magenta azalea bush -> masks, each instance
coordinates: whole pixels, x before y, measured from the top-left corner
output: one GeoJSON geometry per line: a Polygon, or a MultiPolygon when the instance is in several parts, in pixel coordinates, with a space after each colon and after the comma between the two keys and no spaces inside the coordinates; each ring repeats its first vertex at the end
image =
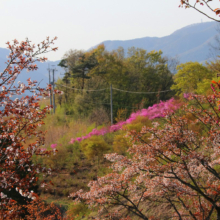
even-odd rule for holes
{"type": "Polygon", "coordinates": [[[57,147],[57,144],[51,144],[51,148],[53,148],[53,149],[57,147]]]}
{"type": "Polygon", "coordinates": [[[90,138],[91,136],[98,135],[104,135],[104,134],[117,131],[121,129],[123,125],[132,123],[136,118],[140,116],[144,117],[148,117],[149,119],[160,118],[165,116],[168,112],[172,112],[176,110],[180,107],[180,104],[176,103],[173,97],[169,100],[164,102],[162,101],[159,102],[161,103],[155,104],[153,106],[146,109],[143,109],[131,114],[129,118],[125,121],[118,122],[118,123],[113,125],[109,127],[105,127],[100,129],[94,129],[88,134],[82,137],[74,138],[76,139],[72,138],[71,139],[70,143],[72,144],[76,141],[80,142],[83,140],[90,138]]]}

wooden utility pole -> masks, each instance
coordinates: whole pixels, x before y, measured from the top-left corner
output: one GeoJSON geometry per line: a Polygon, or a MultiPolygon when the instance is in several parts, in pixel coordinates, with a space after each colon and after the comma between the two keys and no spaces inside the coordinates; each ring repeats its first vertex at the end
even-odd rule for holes
{"type": "MultiPolygon", "coordinates": [[[[54,68],[50,68],[50,67],[48,68],[49,74],[49,84],[53,85],[52,86],[52,90],[50,90],[50,104],[52,107],[52,102],[53,102],[53,112],[55,115],[55,107],[56,109],[55,102],[55,92],[54,94],[55,80],[54,75],[55,71],[58,71],[54,68]],[[50,72],[51,70],[53,75],[52,78],[52,82],[51,79],[50,72]],[[53,101],[52,101],[52,97],[53,97],[53,101]],[[53,93],[53,96],[52,95],[53,93]]],[[[51,113],[52,115],[52,110],[51,113]]]]}
{"type": "Polygon", "coordinates": [[[54,74],[56,70],[55,68],[52,69],[53,75],[53,111],[55,115],[55,108],[56,110],[55,101],[55,94],[54,90],[55,82],[54,74]]]}
{"type": "Polygon", "coordinates": [[[113,104],[112,91],[112,83],[110,86],[110,100],[111,114],[111,125],[113,125],[113,104]]]}
{"type": "MultiPolygon", "coordinates": [[[[50,92],[50,106],[52,106],[52,95],[51,88],[49,94],[50,92]]],[[[51,84],[50,70],[50,66],[48,67],[49,79],[49,84],[51,84]]],[[[52,110],[50,111],[51,113],[52,115],[52,110]]]]}

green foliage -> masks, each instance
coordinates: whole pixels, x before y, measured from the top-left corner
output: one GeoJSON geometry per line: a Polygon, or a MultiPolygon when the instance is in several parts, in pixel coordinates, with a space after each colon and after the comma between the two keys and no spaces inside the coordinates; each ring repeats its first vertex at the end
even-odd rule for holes
{"type": "Polygon", "coordinates": [[[210,79],[205,79],[201,81],[203,82],[199,82],[197,85],[196,93],[199,94],[204,94],[208,95],[212,94],[213,91],[212,90],[210,85],[212,80],[213,80],[217,82],[218,82],[219,79],[217,77],[213,77],[211,81],[210,79]]]}
{"type": "Polygon", "coordinates": [[[58,153],[51,155],[47,158],[44,159],[43,163],[52,168],[57,170],[64,169],[64,168],[70,171],[73,170],[75,165],[73,164],[76,164],[80,162],[80,152],[79,145],[77,142],[73,144],[61,145],[63,144],[58,144],[57,149],[58,149],[58,153]]]}
{"type": "MultiPolygon", "coordinates": [[[[147,126],[148,127],[152,126],[151,121],[147,117],[143,117],[139,116],[133,121],[132,122],[132,123],[125,125],[125,129],[124,130],[120,130],[117,134],[114,135],[113,140],[112,147],[113,145],[113,151],[119,153],[117,154],[121,154],[125,155],[129,147],[131,147],[131,143],[128,137],[125,137],[127,131],[131,131],[133,130],[137,132],[140,132],[143,126],[147,126]]],[[[147,142],[147,137],[149,137],[149,135],[145,135],[146,140],[147,142]]]]}
{"type": "Polygon", "coordinates": [[[95,127],[95,123],[94,123],[90,125],[87,129],[86,133],[90,133],[96,126],[95,127]]]}
{"type": "Polygon", "coordinates": [[[126,108],[120,108],[122,109],[118,109],[117,113],[117,117],[115,119],[116,122],[125,121],[126,120],[127,110],[126,108]]]}
{"type": "Polygon", "coordinates": [[[86,215],[87,217],[90,212],[90,210],[89,210],[87,205],[83,203],[71,203],[68,208],[68,211],[67,212],[69,217],[72,217],[77,220],[78,219],[86,218],[85,217],[86,215]]]}
{"type": "Polygon", "coordinates": [[[186,62],[188,63],[181,64],[176,67],[178,71],[174,78],[175,85],[174,85],[170,88],[173,89],[177,90],[177,95],[181,95],[181,96],[185,93],[197,93],[197,92],[201,93],[205,92],[207,88],[207,86],[205,90],[200,87],[208,84],[207,83],[209,81],[213,78],[213,72],[205,66],[197,62],[186,62]]]}
{"type": "Polygon", "coordinates": [[[64,107],[63,109],[59,104],[56,108],[56,115],[57,115],[61,116],[62,114],[62,116],[66,114],[64,107]]]}
{"type": "Polygon", "coordinates": [[[115,90],[113,90],[113,115],[116,116],[119,109],[126,109],[126,113],[125,118],[129,116],[134,109],[148,108],[147,107],[154,104],[160,100],[166,100],[172,97],[173,92],[159,93],[159,91],[165,90],[169,90],[173,82],[173,75],[169,64],[168,66],[169,60],[163,57],[161,51],[154,51],[148,52],[145,50],[138,48],[130,48],[126,57],[123,47],[110,52],[106,51],[104,45],[101,45],[89,52],[75,51],[70,51],[66,56],[65,69],[67,65],[67,72],[74,74],[74,70],[76,75],[73,77],[70,76],[68,80],[64,82],[68,88],[64,89],[65,105],[66,113],[74,115],[74,118],[82,118],[89,117],[92,122],[96,122],[99,126],[103,120],[103,123],[108,123],[110,118],[110,104],[109,90],[111,83],[114,89],[115,88],[137,92],[144,91],[156,92],[158,94],[147,94],[127,93],[115,90]],[[82,88],[89,90],[107,89],[97,92],[93,92],[81,91],[82,88]],[[85,70],[83,66],[88,64],[90,63],[86,70],[86,75],[83,71],[85,70]],[[77,74],[84,74],[84,77],[76,77],[77,74]],[[102,119],[98,120],[98,114],[100,114],[102,119]],[[102,109],[102,111],[98,111],[98,109],[102,109]]]}
{"type": "Polygon", "coordinates": [[[80,146],[82,151],[88,159],[95,159],[96,155],[98,158],[98,159],[105,153],[109,150],[109,146],[108,145],[103,139],[101,136],[92,136],[92,137],[81,142],[80,146]]]}
{"type": "Polygon", "coordinates": [[[138,117],[133,121],[132,122],[132,123],[126,125],[126,128],[131,131],[132,130],[136,130],[134,131],[140,132],[143,126],[145,126],[150,127],[151,125],[151,120],[150,120],[146,117],[138,116],[140,117],[138,117]]]}
{"type": "Polygon", "coordinates": [[[46,160],[46,164],[51,167],[55,169],[62,169],[66,165],[68,158],[69,153],[66,148],[60,148],[59,150],[59,154],[52,155],[46,160]]]}
{"type": "Polygon", "coordinates": [[[121,134],[115,135],[113,145],[113,151],[119,154],[125,155],[126,153],[126,152],[131,145],[129,142],[128,138],[125,137],[125,132],[124,132],[121,134]]]}

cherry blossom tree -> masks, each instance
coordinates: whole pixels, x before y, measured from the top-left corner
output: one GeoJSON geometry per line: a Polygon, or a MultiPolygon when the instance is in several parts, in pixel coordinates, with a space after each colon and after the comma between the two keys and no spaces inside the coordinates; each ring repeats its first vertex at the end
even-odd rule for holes
{"type": "Polygon", "coordinates": [[[180,0],[180,7],[191,8],[195,9],[198,12],[204,15],[212,20],[219,22],[220,22],[220,19],[217,18],[218,15],[219,17],[220,12],[220,8],[215,8],[219,6],[219,1],[213,0],[180,0]]]}
{"type": "MultiPolygon", "coordinates": [[[[37,70],[37,66],[34,62],[45,62],[47,59],[41,55],[50,51],[55,51],[58,49],[51,47],[56,39],[56,38],[50,40],[48,36],[46,40],[37,45],[32,44],[28,39],[19,43],[16,39],[12,43],[7,42],[9,53],[6,63],[6,68],[0,74],[0,104],[1,108],[0,113],[0,219],[15,219],[23,213],[25,212],[24,206],[22,208],[18,205],[24,205],[27,201],[31,201],[37,198],[37,194],[32,190],[36,188],[39,173],[48,173],[50,170],[32,163],[32,155],[46,155],[50,153],[49,151],[41,151],[40,146],[44,145],[44,133],[39,128],[44,124],[43,120],[52,106],[48,106],[42,109],[39,108],[39,96],[46,96],[49,94],[50,86],[49,84],[46,89],[40,88],[36,81],[28,79],[26,84],[22,82],[15,83],[22,71],[26,70],[31,71],[37,70]],[[24,146],[26,139],[35,137],[35,141],[25,148],[24,146]],[[34,93],[32,96],[25,95],[25,91],[29,90],[34,93]],[[19,95],[19,96],[23,95],[22,98],[14,98],[19,95]]],[[[54,91],[58,93],[60,91],[54,91]]]]}

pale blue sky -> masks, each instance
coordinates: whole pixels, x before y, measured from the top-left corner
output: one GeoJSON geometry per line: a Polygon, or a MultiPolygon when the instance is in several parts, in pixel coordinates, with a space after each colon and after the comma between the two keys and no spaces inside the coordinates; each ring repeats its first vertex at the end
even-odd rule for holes
{"type": "Polygon", "coordinates": [[[58,60],[70,49],[82,49],[86,50],[99,43],[106,40],[125,40],[150,36],[162,37],[170,34],[176,30],[193,23],[211,21],[192,9],[186,9],[179,8],[179,0],[0,0],[0,21],[1,27],[0,47],[6,47],[5,42],[15,39],[23,40],[27,37],[35,43],[42,41],[47,36],[58,37],[56,45],[60,49],[55,53],[50,53],[46,56],[51,60],[58,60]]]}

